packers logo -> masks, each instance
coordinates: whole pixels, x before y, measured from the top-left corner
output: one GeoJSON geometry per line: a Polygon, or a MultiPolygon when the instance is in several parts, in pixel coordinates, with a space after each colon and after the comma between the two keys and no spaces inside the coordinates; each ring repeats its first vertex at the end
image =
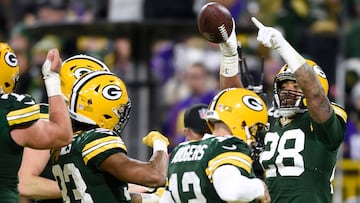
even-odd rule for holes
{"type": "Polygon", "coordinates": [[[7,52],[4,57],[5,57],[5,61],[7,65],[8,64],[11,67],[16,67],[18,65],[18,61],[15,54],[11,52],[7,52]]]}
{"type": "Polygon", "coordinates": [[[103,97],[109,100],[118,100],[122,95],[122,91],[120,87],[116,85],[109,85],[104,88],[103,89],[102,93],[103,97]]]}
{"type": "Polygon", "coordinates": [[[81,77],[82,75],[92,72],[92,70],[88,68],[82,67],[80,67],[74,70],[74,77],[77,79],[81,77]]]}
{"type": "Polygon", "coordinates": [[[315,65],[314,64],[313,68],[316,74],[325,79],[326,79],[326,74],[324,72],[319,66],[315,65]]]}
{"type": "Polygon", "coordinates": [[[264,107],[261,101],[257,98],[253,96],[249,95],[245,95],[243,98],[243,103],[249,108],[255,111],[261,111],[265,108],[264,107]]]}

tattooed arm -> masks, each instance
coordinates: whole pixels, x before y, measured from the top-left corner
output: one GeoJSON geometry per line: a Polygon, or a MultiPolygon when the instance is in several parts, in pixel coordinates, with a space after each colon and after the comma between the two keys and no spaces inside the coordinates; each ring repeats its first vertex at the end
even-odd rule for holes
{"type": "Polygon", "coordinates": [[[315,121],[319,123],[323,123],[329,119],[333,112],[331,104],[318,79],[312,67],[308,63],[304,63],[301,67],[296,70],[294,75],[299,86],[302,90],[305,96],[308,110],[310,115],[315,121]]]}

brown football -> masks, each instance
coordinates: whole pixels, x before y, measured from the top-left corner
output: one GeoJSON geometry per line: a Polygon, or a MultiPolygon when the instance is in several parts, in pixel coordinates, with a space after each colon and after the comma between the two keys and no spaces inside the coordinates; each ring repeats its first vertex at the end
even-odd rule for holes
{"type": "Polygon", "coordinates": [[[231,34],[233,25],[232,16],[229,10],[224,6],[218,3],[211,2],[204,5],[201,9],[198,16],[197,22],[199,31],[208,41],[216,43],[221,43],[226,41],[231,34]]]}

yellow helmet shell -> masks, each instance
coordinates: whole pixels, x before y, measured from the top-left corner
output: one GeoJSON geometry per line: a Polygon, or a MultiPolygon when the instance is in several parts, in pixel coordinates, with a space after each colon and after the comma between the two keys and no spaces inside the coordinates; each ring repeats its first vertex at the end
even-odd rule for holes
{"type": "Polygon", "coordinates": [[[128,112],[130,108],[130,102],[124,82],[118,77],[110,72],[100,71],[94,71],[83,76],[75,82],[69,103],[69,109],[71,117],[77,121],[94,125],[98,125],[99,127],[114,130],[119,130],[123,128],[128,118],[128,112]]]}
{"type": "Polygon", "coordinates": [[[19,67],[17,58],[14,52],[10,46],[6,43],[0,43],[0,93],[11,93],[15,87],[17,80],[18,82],[19,74],[19,67]]]}
{"type": "Polygon", "coordinates": [[[80,54],[69,58],[62,63],[62,67],[60,71],[61,89],[64,96],[67,101],[69,100],[71,93],[73,85],[77,79],[78,79],[82,76],[90,72],[97,71],[108,71],[109,73],[109,69],[104,63],[97,59],[93,57],[86,55],[80,54]]]}
{"type": "MultiPolygon", "coordinates": [[[[262,98],[252,91],[242,88],[229,88],[223,90],[216,95],[213,99],[209,106],[206,119],[211,130],[213,131],[214,129],[212,122],[221,121],[227,125],[230,129],[233,135],[241,139],[248,143],[249,139],[245,130],[246,127],[250,128],[259,124],[261,124],[266,127],[268,122],[267,108],[265,103],[262,98]]],[[[254,137],[251,137],[251,142],[254,141],[254,137]]]]}

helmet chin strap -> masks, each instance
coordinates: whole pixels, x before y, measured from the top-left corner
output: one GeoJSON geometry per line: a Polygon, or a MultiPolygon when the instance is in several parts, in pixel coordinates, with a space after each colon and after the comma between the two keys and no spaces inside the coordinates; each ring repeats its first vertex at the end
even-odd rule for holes
{"type": "Polygon", "coordinates": [[[250,132],[249,127],[245,125],[244,127],[246,136],[246,140],[247,138],[246,142],[250,147],[251,143],[251,136],[250,132]]]}

